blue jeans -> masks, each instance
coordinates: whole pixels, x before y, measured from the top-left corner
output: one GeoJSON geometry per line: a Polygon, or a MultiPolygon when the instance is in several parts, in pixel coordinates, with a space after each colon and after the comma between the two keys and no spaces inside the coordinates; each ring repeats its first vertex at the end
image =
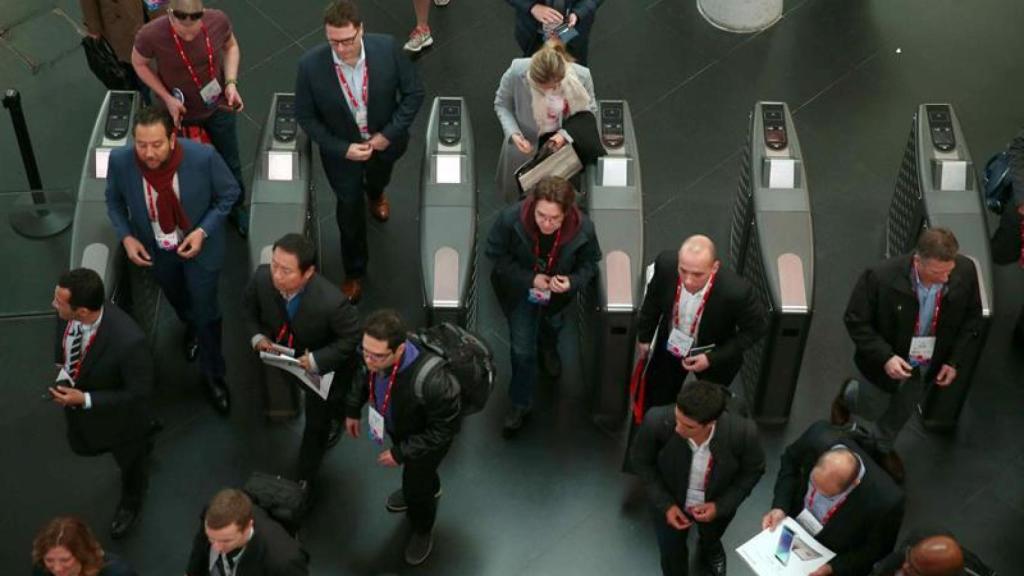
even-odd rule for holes
{"type": "Polygon", "coordinates": [[[557,354],[557,337],[563,323],[561,314],[548,314],[547,309],[529,302],[524,295],[523,299],[510,314],[508,318],[511,353],[511,378],[509,384],[509,394],[512,405],[525,408],[530,407],[537,380],[538,356],[538,343],[554,347],[557,354]]]}
{"type": "Polygon", "coordinates": [[[241,166],[239,154],[239,148],[236,125],[237,119],[237,113],[224,110],[218,108],[212,115],[196,124],[202,125],[210,137],[211,143],[221,156],[237,181],[240,188],[240,194],[234,206],[242,206],[245,202],[245,186],[241,172],[241,166]]]}

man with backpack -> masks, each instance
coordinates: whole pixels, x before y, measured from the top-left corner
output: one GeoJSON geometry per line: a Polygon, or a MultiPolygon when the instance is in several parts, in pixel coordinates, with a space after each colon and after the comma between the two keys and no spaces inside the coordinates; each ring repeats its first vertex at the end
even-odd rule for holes
{"type": "Polygon", "coordinates": [[[362,407],[368,403],[368,431],[370,438],[383,446],[386,432],[391,447],[379,452],[377,463],[389,467],[402,467],[402,487],[388,496],[385,508],[392,513],[406,512],[414,531],[405,550],[405,561],[412,566],[424,563],[433,549],[432,532],[442,487],[437,471],[460,427],[461,400],[460,387],[446,362],[421,341],[408,336],[402,319],[395,310],[384,309],[370,314],[364,325],[361,350],[366,369],[354,382],[349,394],[346,409],[346,429],[351,436],[359,438],[362,407]]]}

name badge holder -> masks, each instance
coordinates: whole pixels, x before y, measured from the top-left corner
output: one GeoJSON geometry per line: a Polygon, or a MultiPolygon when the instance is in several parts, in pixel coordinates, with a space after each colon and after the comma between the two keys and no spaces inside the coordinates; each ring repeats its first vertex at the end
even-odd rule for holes
{"type": "Polygon", "coordinates": [[[551,290],[540,290],[536,288],[531,288],[528,293],[528,298],[529,302],[539,305],[544,306],[548,305],[550,303],[551,295],[551,290]]]}
{"type": "MultiPolygon", "coordinates": [[[[368,422],[371,438],[380,445],[384,442],[385,423],[385,419],[382,413],[376,409],[374,374],[371,372],[368,377],[369,395],[368,422]]],[[[396,359],[390,375],[381,408],[386,414],[391,400],[392,389],[397,376],[397,373],[403,357],[400,354],[396,359]]]]}
{"type": "Polygon", "coordinates": [[[368,422],[371,438],[379,444],[383,444],[384,438],[384,425],[385,427],[384,417],[371,405],[368,410],[368,422]]]}
{"type": "Polygon", "coordinates": [[[200,89],[200,96],[207,107],[211,108],[216,106],[220,98],[223,91],[219,81],[215,78],[214,78],[200,89]]]}
{"type": "Polygon", "coordinates": [[[806,507],[804,508],[796,519],[796,522],[800,524],[807,532],[813,536],[817,536],[823,529],[823,526],[806,507]]]}
{"type": "Polygon", "coordinates": [[[910,364],[914,366],[920,366],[930,363],[933,356],[936,342],[936,336],[914,336],[911,341],[910,348],[908,353],[910,364]]]}
{"type": "Polygon", "coordinates": [[[694,341],[692,337],[682,332],[678,327],[674,327],[671,331],[668,337],[666,347],[668,352],[677,358],[681,359],[687,356],[692,346],[694,341]]]}
{"type": "Polygon", "coordinates": [[[706,305],[714,285],[716,272],[713,272],[708,280],[700,303],[694,315],[689,334],[684,333],[677,324],[681,321],[680,299],[682,294],[682,278],[677,276],[677,285],[673,304],[672,319],[673,327],[667,338],[666,350],[675,357],[681,359],[686,357],[694,344],[696,333],[706,305]]]}

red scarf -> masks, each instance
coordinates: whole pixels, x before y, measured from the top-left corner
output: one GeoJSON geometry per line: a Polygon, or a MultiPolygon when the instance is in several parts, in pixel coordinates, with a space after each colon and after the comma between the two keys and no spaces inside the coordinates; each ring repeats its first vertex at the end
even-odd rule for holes
{"type": "Polygon", "coordinates": [[[145,180],[157,193],[156,204],[158,222],[162,233],[169,234],[179,229],[186,232],[191,229],[191,225],[173,188],[173,178],[183,158],[183,149],[181,145],[176,145],[167,160],[159,167],[153,170],[149,169],[136,154],[136,162],[145,180]]]}

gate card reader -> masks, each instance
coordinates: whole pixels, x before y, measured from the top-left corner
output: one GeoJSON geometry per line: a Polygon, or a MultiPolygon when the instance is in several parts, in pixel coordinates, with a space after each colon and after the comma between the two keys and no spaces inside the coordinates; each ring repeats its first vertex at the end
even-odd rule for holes
{"type": "Polygon", "coordinates": [[[615,149],[623,146],[625,137],[623,102],[606,101],[601,104],[601,136],[602,142],[606,148],[615,149]]]}
{"type": "Polygon", "coordinates": [[[129,119],[131,115],[132,107],[134,99],[134,93],[128,92],[111,92],[109,105],[104,128],[104,136],[110,140],[121,140],[127,135],[129,128],[129,119]]]}
{"type": "Polygon", "coordinates": [[[956,144],[951,117],[950,110],[947,105],[927,105],[926,108],[929,130],[932,142],[935,148],[944,152],[948,152],[954,149],[956,144]]]}
{"type": "Polygon", "coordinates": [[[462,100],[441,98],[439,103],[438,124],[438,140],[443,144],[447,146],[454,146],[460,142],[462,129],[461,123],[462,109],[462,100]]]}
{"type": "Polygon", "coordinates": [[[788,140],[786,130],[783,106],[778,104],[766,104],[762,106],[762,114],[764,138],[765,144],[769,149],[778,151],[786,148],[788,144],[788,140]]]}
{"type": "Polygon", "coordinates": [[[276,111],[273,129],[274,140],[284,143],[292,142],[295,138],[297,133],[297,122],[295,112],[295,108],[294,95],[287,94],[281,94],[277,96],[276,107],[276,111]]]}

